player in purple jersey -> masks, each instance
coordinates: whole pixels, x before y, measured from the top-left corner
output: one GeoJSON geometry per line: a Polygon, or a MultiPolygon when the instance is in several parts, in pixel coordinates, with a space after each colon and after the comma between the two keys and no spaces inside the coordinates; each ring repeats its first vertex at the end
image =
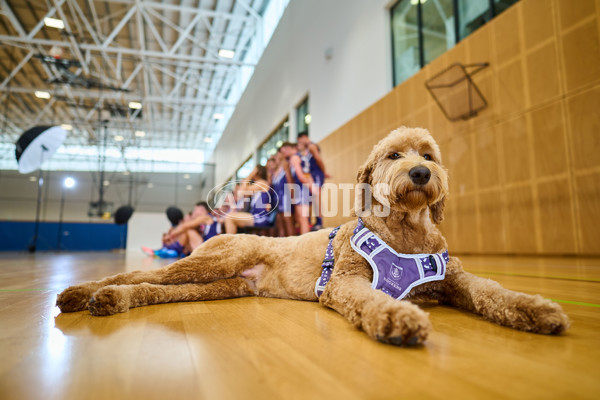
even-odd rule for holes
{"type": "MultiPolygon", "coordinates": [[[[188,236],[185,232],[178,234],[170,235],[176,227],[172,227],[170,230],[162,235],[162,247],[156,250],[146,246],[142,246],[141,248],[143,252],[149,255],[164,258],[172,258],[183,257],[189,254],[188,243],[188,236]]],[[[180,226],[190,221],[192,217],[192,212],[184,216],[177,226],[180,226]]]]}
{"type": "Polygon", "coordinates": [[[278,152],[267,161],[267,169],[269,173],[269,182],[277,198],[277,213],[275,225],[277,230],[278,237],[291,236],[294,234],[293,229],[293,218],[291,200],[291,194],[288,186],[293,180],[288,162],[283,155],[279,148],[278,152]]]}
{"type": "Polygon", "coordinates": [[[305,131],[298,134],[298,147],[303,164],[303,171],[311,176],[313,183],[311,189],[316,202],[313,208],[316,220],[313,230],[321,229],[322,225],[320,192],[326,177],[330,177],[325,173],[325,166],[318,145],[310,141],[308,133],[305,131]]]}
{"type": "Polygon", "coordinates": [[[297,152],[297,148],[295,144],[286,142],[281,145],[280,150],[283,156],[288,160],[293,181],[293,186],[292,203],[294,206],[294,217],[300,228],[300,234],[302,234],[310,231],[310,227],[308,218],[309,214],[309,205],[310,199],[309,186],[311,183],[311,179],[303,174],[301,160],[297,152]]]}
{"type": "Polygon", "coordinates": [[[271,208],[271,204],[272,194],[267,181],[267,171],[264,166],[258,165],[243,182],[239,190],[240,198],[247,194],[250,195],[250,207],[249,212],[237,211],[233,211],[228,214],[225,219],[225,227],[226,233],[237,233],[238,228],[249,227],[269,227],[273,225],[275,214],[271,208]]]}
{"type": "Polygon", "coordinates": [[[198,202],[195,207],[190,219],[174,228],[168,235],[172,238],[184,234],[187,236],[187,249],[191,252],[203,243],[203,242],[220,233],[220,227],[215,217],[211,215],[209,205],[205,202],[198,202]]]}

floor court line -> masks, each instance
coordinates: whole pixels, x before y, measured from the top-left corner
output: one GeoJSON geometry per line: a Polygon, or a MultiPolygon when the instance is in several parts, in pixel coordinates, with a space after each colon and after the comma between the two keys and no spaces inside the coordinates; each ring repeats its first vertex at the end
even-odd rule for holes
{"type": "Polygon", "coordinates": [[[545,279],[562,280],[582,282],[595,283],[600,283],[600,279],[592,278],[586,278],[586,279],[570,277],[562,276],[538,275],[506,272],[488,271],[468,270],[466,271],[478,275],[489,275],[506,276],[519,277],[530,278],[545,279]]]}

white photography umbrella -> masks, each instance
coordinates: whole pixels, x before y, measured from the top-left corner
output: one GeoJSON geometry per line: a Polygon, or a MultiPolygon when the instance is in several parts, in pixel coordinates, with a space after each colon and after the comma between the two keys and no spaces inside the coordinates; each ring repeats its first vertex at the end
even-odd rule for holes
{"type": "Polygon", "coordinates": [[[68,132],[60,126],[36,126],[23,133],[16,144],[16,157],[19,167],[19,172],[24,174],[32,172],[36,170],[55,153],[65,140],[68,132]]]}

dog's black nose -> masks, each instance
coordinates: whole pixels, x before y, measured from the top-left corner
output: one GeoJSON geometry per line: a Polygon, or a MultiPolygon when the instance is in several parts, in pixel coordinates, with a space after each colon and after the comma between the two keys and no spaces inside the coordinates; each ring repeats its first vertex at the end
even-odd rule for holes
{"type": "Polygon", "coordinates": [[[414,184],[421,185],[427,184],[431,176],[431,171],[427,168],[423,166],[418,166],[413,168],[409,171],[409,175],[414,184]]]}

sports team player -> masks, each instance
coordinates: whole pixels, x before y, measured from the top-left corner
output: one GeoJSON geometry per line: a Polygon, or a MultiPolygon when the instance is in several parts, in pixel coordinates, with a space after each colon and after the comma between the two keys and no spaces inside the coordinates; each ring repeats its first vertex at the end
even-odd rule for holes
{"type": "Polygon", "coordinates": [[[303,172],[311,177],[313,182],[312,189],[313,198],[316,198],[316,203],[313,207],[316,221],[313,230],[317,230],[322,228],[321,204],[320,194],[325,178],[329,177],[325,171],[325,166],[318,145],[310,141],[307,131],[298,133],[298,147],[299,153],[302,163],[303,172]]]}

